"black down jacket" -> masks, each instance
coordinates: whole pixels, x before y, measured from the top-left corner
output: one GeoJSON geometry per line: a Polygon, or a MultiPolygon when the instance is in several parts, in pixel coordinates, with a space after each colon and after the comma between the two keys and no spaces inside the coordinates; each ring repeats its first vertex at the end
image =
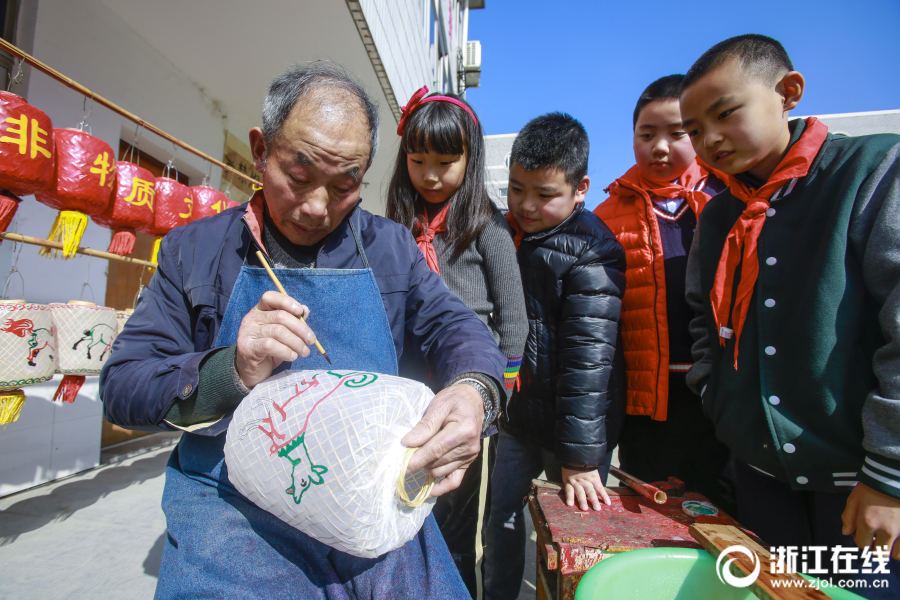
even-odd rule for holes
{"type": "Polygon", "coordinates": [[[579,469],[598,467],[604,464],[607,451],[615,448],[625,412],[625,367],[618,332],[618,322],[625,285],[626,260],[624,250],[608,227],[579,203],[572,215],[554,229],[527,236],[520,243],[518,257],[525,294],[529,329],[520,375],[520,386],[511,399],[502,426],[515,435],[537,443],[551,451],[563,466],[579,469]]]}

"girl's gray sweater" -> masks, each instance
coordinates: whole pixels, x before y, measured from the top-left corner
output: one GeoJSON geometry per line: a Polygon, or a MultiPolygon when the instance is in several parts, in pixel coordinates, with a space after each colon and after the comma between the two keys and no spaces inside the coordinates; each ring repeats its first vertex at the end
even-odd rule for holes
{"type": "Polygon", "coordinates": [[[488,326],[498,343],[500,350],[509,358],[518,358],[522,356],[528,332],[528,324],[523,291],[512,231],[505,217],[498,210],[471,245],[457,256],[453,257],[453,249],[446,243],[446,232],[439,232],[432,241],[437,254],[441,277],[450,289],[488,326]]]}

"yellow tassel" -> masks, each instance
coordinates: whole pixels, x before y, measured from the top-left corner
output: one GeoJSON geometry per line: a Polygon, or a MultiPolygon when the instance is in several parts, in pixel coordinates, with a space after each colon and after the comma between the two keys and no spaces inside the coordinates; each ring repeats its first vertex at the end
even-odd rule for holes
{"type": "MultiPolygon", "coordinates": [[[[150,261],[150,262],[154,263],[158,263],[158,255],[162,238],[163,237],[155,237],[154,241],[150,261]]],[[[151,268],[150,271],[155,271],[155,268],[151,268]]]]}
{"type": "Polygon", "coordinates": [[[0,423],[5,429],[6,425],[15,422],[19,417],[21,410],[26,398],[24,393],[20,390],[14,390],[6,392],[0,392],[0,423]]]}
{"type": "MultiPolygon", "coordinates": [[[[48,237],[50,241],[62,242],[64,246],[62,252],[64,260],[74,257],[86,228],[88,219],[85,214],[75,211],[64,211],[59,212],[48,237]]],[[[39,251],[39,255],[57,257],[59,250],[44,247],[39,251]]]]}

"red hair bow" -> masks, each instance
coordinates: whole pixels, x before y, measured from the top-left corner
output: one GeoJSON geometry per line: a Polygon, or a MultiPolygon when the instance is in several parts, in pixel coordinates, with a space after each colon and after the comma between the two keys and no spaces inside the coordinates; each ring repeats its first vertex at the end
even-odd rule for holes
{"type": "Polygon", "coordinates": [[[429,90],[427,84],[414,93],[410,99],[407,105],[401,108],[401,117],[398,124],[397,135],[402,136],[408,117],[413,113],[416,108],[422,104],[433,101],[442,101],[451,103],[461,108],[470,115],[476,127],[478,126],[478,121],[473,111],[464,103],[456,98],[440,95],[425,97],[429,90]]]}

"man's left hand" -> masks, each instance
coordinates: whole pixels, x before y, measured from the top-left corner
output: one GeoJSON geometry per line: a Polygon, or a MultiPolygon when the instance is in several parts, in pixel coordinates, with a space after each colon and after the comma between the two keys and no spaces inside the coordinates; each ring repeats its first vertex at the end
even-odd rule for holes
{"type": "Polygon", "coordinates": [[[470,384],[460,383],[443,390],[435,396],[420,422],[401,440],[407,447],[420,447],[409,462],[407,471],[412,473],[424,468],[436,478],[446,477],[436,484],[431,493],[432,498],[439,496],[459,487],[466,469],[480,453],[484,413],[484,403],[478,391],[470,384]]]}
{"type": "Polygon", "coordinates": [[[842,533],[847,536],[855,532],[854,541],[861,548],[872,546],[873,537],[876,546],[887,546],[891,551],[892,558],[900,560],[900,500],[875,490],[859,482],[848,498],[845,510],[842,515],[843,526],[842,533]]]}

